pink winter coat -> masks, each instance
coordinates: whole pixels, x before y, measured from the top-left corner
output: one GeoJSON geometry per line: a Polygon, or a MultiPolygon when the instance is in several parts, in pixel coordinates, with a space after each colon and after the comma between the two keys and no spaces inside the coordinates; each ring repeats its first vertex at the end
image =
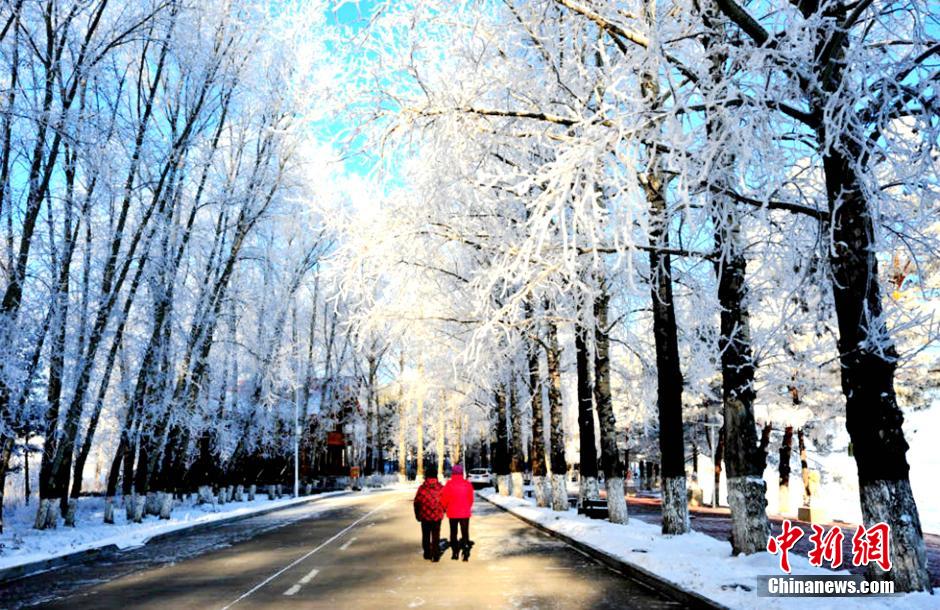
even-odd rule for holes
{"type": "Polygon", "coordinates": [[[470,518],[474,499],[474,491],[472,486],[462,475],[454,474],[444,487],[440,497],[448,518],[453,519],[470,518]]]}

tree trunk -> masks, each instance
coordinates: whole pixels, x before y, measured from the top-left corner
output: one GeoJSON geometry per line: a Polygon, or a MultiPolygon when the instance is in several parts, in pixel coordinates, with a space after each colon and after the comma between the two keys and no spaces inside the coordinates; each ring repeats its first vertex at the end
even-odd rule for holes
{"type": "Polygon", "coordinates": [[[512,435],[511,442],[511,458],[509,467],[511,479],[512,495],[518,498],[523,498],[525,462],[523,436],[523,419],[522,406],[518,398],[518,393],[514,374],[509,384],[509,403],[512,435]]]}
{"type": "Polygon", "coordinates": [[[609,519],[612,523],[627,524],[628,514],[623,480],[624,470],[617,441],[616,420],[613,408],[610,383],[609,328],[608,316],[609,298],[605,284],[605,280],[602,276],[599,280],[599,292],[594,302],[595,336],[594,367],[595,374],[594,395],[598,416],[601,439],[601,454],[604,471],[609,519]]]}
{"type": "Polygon", "coordinates": [[[3,503],[5,484],[9,461],[11,457],[15,440],[12,435],[0,436],[0,534],[3,534],[3,503]]]}
{"type": "Polygon", "coordinates": [[[424,399],[422,395],[417,402],[417,419],[416,423],[417,431],[416,477],[418,481],[423,481],[424,477],[425,460],[424,441],[424,399]]]}
{"type": "MultiPolygon", "coordinates": [[[[529,338],[527,343],[528,351],[527,358],[528,374],[527,378],[531,409],[531,443],[529,452],[536,505],[540,507],[548,507],[551,499],[551,486],[546,477],[547,472],[545,456],[544,429],[544,413],[542,397],[542,380],[541,382],[538,336],[529,338]]],[[[529,321],[533,319],[531,303],[527,303],[527,310],[529,321]]],[[[537,328],[534,324],[529,332],[537,333],[537,328]]]]}
{"type": "Polygon", "coordinates": [[[375,461],[376,455],[374,449],[376,440],[375,427],[376,422],[374,421],[376,408],[374,397],[375,391],[377,363],[376,358],[372,353],[367,358],[367,398],[365,418],[366,430],[366,451],[364,471],[364,475],[369,476],[375,471],[375,461]]]}
{"type": "Polygon", "coordinates": [[[778,510],[779,514],[787,514],[790,510],[789,494],[790,462],[792,452],[793,426],[786,426],[782,444],[779,450],[779,503],[778,510]]]}
{"type": "Polygon", "coordinates": [[[402,381],[404,370],[404,351],[402,351],[399,359],[400,375],[398,393],[398,461],[399,481],[403,482],[407,481],[407,453],[406,430],[406,407],[404,397],[404,387],[402,381]]]}
{"type": "Polygon", "coordinates": [[[682,392],[683,380],[679,358],[677,328],[672,286],[671,257],[658,251],[669,247],[669,222],[662,180],[657,167],[646,176],[645,186],[647,201],[650,207],[650,243],[652,247],[649,254],[654,335],[656,350],[657,374],[657,401],[659,420],[659,441],[663,479],[662,492],[662,533],[667,534],[682,534],[689,531],[689,522],[684,453],[684,438],[682,416],[682,392]]]}
{"type": "Polygon", "coordinates": [[[592,388],[590,376],[590,356],[588,352],[588,341],[587,329],[583,323],[579,323],[576,328],[575,339],[577,378],[578,418],[580,436],[579,451],[580,455],[579,462],[580,485],[579,490],[579,502],[585,499],[596,499],[600,497],[597,479],[598,472],[592,392],[592,388]]]}
{"type": "MultiPolygon", "coordinates": [[[[129,288],[120,319],[107,358],[92,412],[89,421],[84,438],[75,460],[71,492],[70,496],[77,499],[81,493],[83,481],[82,475],[92,444],[103,407],[117,355],[122,346],[124,333],[134,299],[142,279],[145,266],[142,260],[138,266],[129,288]]],[[[107,496],[113,498],[113,493],[116,489],[116,477],[113,490],[109,481],[108,489],[112,492],[107,496]]],[[[121,456],[116,456],[114,461],[119,461],[121,456]]],[[[124,441],[123,430],[121,440],[124,441]]],[[[123,446],[119,442],[119,449],[123,446]]],[[[128,446],[124,443],[123,447],[128,446]]]]}
{"type": "Polygon", "coordinates": [[[801,473],[803,489],[803,506],[810,507],[812,498],[810,484],[810,475],[808,463],[808,459],[805,444],[803,428],[801,428],[797,431],[799,454],[801,465],[801,473]]]}
{"type": "Polygon", "coordinates": [[[772,424],[768,423],[763,426],[759,443],[759,449],[764,456],[765,463],[766,465],[766,459],[768,454],[768,450],[770,438],[770,434],[772,430],[772,424]]]}
{"type": "MultiPolygon", "coordinates": [[[[828,204],[831,241],[828,249],[835,309],[838,322],[842,388],[846,399],[846,426],[851,439],[858,471],[861,505],[864,523],[868,526],[881,522],[888,524],[891,532],[890,550],[892,570],[886,574],[874,563],[869,564],[868,578],[894,580],[896,592],[931,590],[925,548],[918,510],[911,491],[906,454],[908,447],[902,428],[903,416],[896,399],[894,379],[898,356],[883,315],[874,226],[876,211],[871,203],[859,172],[869,171],[858,162],[864,158],[859,144],[867,139],[852,120],[840,126],[841,132],[827,134],[827,121],[819,120],[817,128],[817,140],[822,158],[828,204]]],[[[814,88],[805,92],[815,116],[824,117],[832,97],[838,95],[844,86],[845,57],[850,36],[834,37],[828,22],[843,23],[848,19],[849,3],[835,3],[825,9],[816,34],[817,51],[828,50],[832,56],[827,62],[812,65],[817,79],[814,88]]],[[[815,18],[816,7],[800,5],[805,17],[815,18]]]]}
{"type": "MultiPolygon", "coordinates": [[[[710,200],[716,250],[720,257],[716,267],[718,278],[718,297],[721,314],[719,348],[721,359],[723,410],[724,422],[719,448],[723,449],[727,472],[728,498],[732,519],[732,549],[735,554],[748,554],[763,551],[770,533],[769,523],[766,516],[766,485],[762,477],[766,459],[757,442],[753,405],[755,396],[754,373],[748,312],[746,308],[746,261],[741,243],[739,221],[736,204],[717,195],[710,200]]],[[[723,82],[726,68],[726,56],[718,46],[726,43],[723,22],[714,19],[707,10],[702,16],[706,30],[702,42],[711,53],[710,86],[716,86],[723,82]]],[[[714,170],[715,182],[722,190],[730,187],[734,177],[734,157],[728,156],[717,161],[714,170]]],[[[714,112],[705,120],[708,135],[726,130],[723,115],[714,112]]],[[[716,477],[715,500],[718,496],[717,480],[720,474],[720,461],[716,460],[716,477]]]]}
{"type": "Polygon", "coordinates": [[[454,433],[451,444],[452,458],[453,465],[460,464],[464,458],[463,443],[463,415],[458,407],[455,403],[451,414],[454,425],[454,433]]]}
{"type": "Polygon", "coordinates": [[[714,484],[712,500],[712,506],[717,508],[720,504],[720,482],[722,470],[722,463],[724,458],[725,436],[725,429],[723,425],[719,431],[718,438],[716,444],[714,464],[714,484]]]}
{"type": "Polygon", "coordinates": [[[718,296],[721,309],[721,332],[719,340],[721,359],[724,419],[725,465],[727,469],[728,501],[732,516],[732,545],[734,554],[750,554],[764,551],[770,534],[769,523],[766,514],[766,485],[762,475],[767,460],[757,441],[753,405],[755,397],[754,382],[754,365],[751,349],[749,314],[744,305],[746,298],[745,272],[746,262],[740,244],[739,226],[735,214],[727,208],[716,224],[716,246],[722,257],[718,265],[718,296]]]}
{"type": "Polygon", "coordinates": [[[565,458],[565,441],[560,370],[560,349],[557,336],[557,327],[552,321],[547,324],[547,345],[545,349],[549,381],[548,392],[548,398],[550,414],[550,459],[552,494],[552,510],[557,511],[567,511],[569,507],[566,483],[567,465],[565,458]]]}
{"type": "Polygon", "coordinates": [[[440,478],[444,478],[444,467],[445,449],[446,445],[445,440],[445,413],[446,397],[443,391],[441,392],[440,401],[438,405],[437,414],[436,437],[435,442],[436,446],[435,449],[438,472],[440,478]]]}
{"type": "Polygon", "coordinates": [[[31,431],[29,425],[26,425],[24,433],[23,462],[24,462],[24,502],[27,507],[29,505],[31,497],[30,464],[30,443],[31,431]]]}
{"type": "Polygon", "coordinates": [[[398,443],[398,467],[399,481],[404,483],[407,479],[407,455],[406,432],[406,411],[403,397],[399,396],[398,409],[399,420],[398,443]]]}
{"type": "MultiPolygon", "coordinates": [[[[846,424],[852,443],[858,471],[862,512],[865,525],[887,522],[891,531],[891,571],[886,573],[873,563],[869,567],[868,578],[894,580],[897,592],[930,590],[925,547],[917,507],[911,491],[906,453],[909,446],[903,434],[903,414],[897,405],[894,382],[897,354],[883,317],[872,215],[850,159],[833,148],[824,158],[832,228],[832,246],[829,250],[835,306],[838,322],[842,386],[846,399],[846,424]]],[[[856,148],[855,142],[843,142],[842,150],[856,148]]]]}
{"type": "MultiPolygon", "coordinates": [[[[55,312],[52,316],[47,391],[47,407],[44,422],[44,434],[43,453],[40,470],[39,493],[41,499],[63,498],[59,509],[65,514],[67,509],[67,489],[58,489],[59,478],[54,476],[54,460],[60,440],[58,426],[62,397],[65,356],[65,341],[70,299],[70,268],[78,231],[72,231],[72,195],[74,191],[74,160],[67,148],[66,153],[66,204],[63,234],[63,247],[56,264],[58,277],[52,297],[52,306],[55,312]]],[[[37,529],[56,527],[54,523],[37,519],[36,524],[37,529]]]]}
{"type": "Polygon", "coordinates": [[[497,478],[497,489],[499,494],[507,497],[510,493],[508,438],[508,422],[505,388],[501,385],[495,392],[495,398],[497,415],[496,428],[496,440],[495,445],[492,449],[493,455],[493,471],[497,478]]]}

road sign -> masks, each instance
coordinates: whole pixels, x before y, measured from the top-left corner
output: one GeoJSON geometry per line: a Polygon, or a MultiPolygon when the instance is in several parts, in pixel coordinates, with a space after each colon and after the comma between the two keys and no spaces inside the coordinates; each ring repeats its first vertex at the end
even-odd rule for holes
{"type": "Polygon", "coordinates": [[[350,476],[353,478],[359,478],[360,474],[360,468],[355,466],[350,468],[350,476]]]}

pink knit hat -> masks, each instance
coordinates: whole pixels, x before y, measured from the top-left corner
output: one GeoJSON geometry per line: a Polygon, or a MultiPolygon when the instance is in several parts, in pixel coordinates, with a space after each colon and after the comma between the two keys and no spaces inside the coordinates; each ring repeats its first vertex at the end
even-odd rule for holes
{"type": "Polygon", "coordinates": [[[464,474],[464,470],[462,465],[458,464],[453,466],[452,470],[452,474],[455,475],[462,475],[464,474]]]}

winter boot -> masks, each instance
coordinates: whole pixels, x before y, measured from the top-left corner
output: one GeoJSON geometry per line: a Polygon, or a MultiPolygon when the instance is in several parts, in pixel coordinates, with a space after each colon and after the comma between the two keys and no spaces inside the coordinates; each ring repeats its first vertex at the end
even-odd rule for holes
{"type": "Polygon", "coordinates": [[[462,560],[465,562],[469,561],[471,549],[475,542],[467,540],[462,545],[462,560]]]}

